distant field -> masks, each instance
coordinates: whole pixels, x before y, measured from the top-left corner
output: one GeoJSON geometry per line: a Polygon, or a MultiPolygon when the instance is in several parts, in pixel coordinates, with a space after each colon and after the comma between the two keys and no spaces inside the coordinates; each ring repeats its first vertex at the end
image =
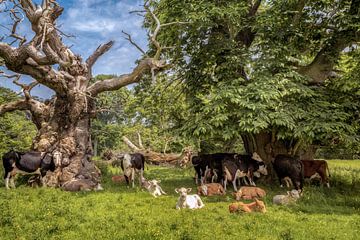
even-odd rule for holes
{"type": "Polygon", "coordinates": [[[360,233],[360,161],[328,160],[331,176],[331,189],[314,186],[306,186],[304,196],[297,204],[287,207],[273,206],[271,202],[272,196],[286,191],[275,186],[261,186],[269,193],[265,200],[268,210],[267,214],[229,214],[228,206],[233,200],[230,189],[225,197],[213,197],[203,198],[205,208],[198,210],[175,210],[177,195],[174,190],[177,186],[193,187],[194,191],[196,186],[193,181],[193,172],[191,168],[185,170],[173,168],[151,167],[145,170],[145,176],[149,179],[162,179],[161,185],[168,195],[155,199],[147,192],[138,188],[132,189],[125,186],[114,185],[110,180],[112,174],[119,174],[120,170],[102,165],[104,191],[98,192],[86,192],[74,193],[64,192],[58,189],[32,189],[23,185],[14,190],[5,191],[3,182],[0,183],[0,240],[15,239],[170,239],[305,239],[359,239],[360,233]]]}

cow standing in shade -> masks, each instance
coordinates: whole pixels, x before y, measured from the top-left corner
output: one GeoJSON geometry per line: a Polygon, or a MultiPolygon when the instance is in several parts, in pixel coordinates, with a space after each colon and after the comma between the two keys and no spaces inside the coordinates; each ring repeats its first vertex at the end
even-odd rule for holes
{"type": "Polygon", "coordinates": [[[290,178],[296,190],[302,191],[303,189],[304,177],[304,167],[302,162],[298,159],[294,157],[286,155],[277,155],[274,160],[273,165],[275,171],[278,177],[281,187],[282,185],[282,180],[286,177],[290,178]]]}
{"type": "Polygon", "coordinates": [[[12,188],[15,188],[15,184],[14,179],[17,173],[26,174],[36,174],[40,175],[41,180],[42,184],[43,178],[46,174],[47,171],[54,171],[57,167],[61,165],[61,154],[55,151],[53,155],[49,153],[32,151],[24,152],[11,151],[6,153],[2,156],[4,170],[5,187],[9,190],[9,181],[12,188]]]}
{"type": "Polygon", "coordinates": [[[253,179],[254,176],[260,177],[261,174],[266,175],[268,174],[266,166],[258,154],[254,152],[252,156],[248,155],[244,155],[236,154],[231,158],[226,158],[222,164],[223,168],[224,182],[224,188],[226,191],[227,181],[231,181],[233,185],[235,191],[237,191],[237,187],[236,184],[238,179],[243,179],[246,185],[247,185],[246,177],[249,181],[250,185],[255,186],[256,185],[253,179]]]}
{"type": "Polygon", "coordinates": [[[304,178],[308,178],[311,180],[317,176],[317,175],[320,176],[321,182],[321,184],[326,184],[327,187],[331,187],[330,186],[329,180],[330,174],[327,162],[324,160],[301,160],[302,164],[303,162],[304,170],[304,178]]]}

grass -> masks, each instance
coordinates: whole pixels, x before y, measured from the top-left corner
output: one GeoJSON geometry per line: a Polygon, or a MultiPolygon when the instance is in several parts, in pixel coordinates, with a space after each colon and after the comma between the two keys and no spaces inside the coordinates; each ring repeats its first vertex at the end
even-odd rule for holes
{"type": "Polygon", "coordinates": [[[145,172],[145,176],[149,179],[161,179],[163,189],[169,194],[155,199],[147,192],[138,188],[131,189],[123,185],[114,185],[110,179],[113,174],[120,174],[120,170],[102,165],[104,191],[98,192],[81,192],[75,193],[65,192],[58,189],[42,188],[32,189],[23,185],[14,190],[6,190],[2,182],[0,186],[0,240],[15,239],[177,239],[325,239],[358,239],[360,234],[360,161],[343,161],[334,160],[328,161],[332,177],[330,189],[314,186],[306,186],[303,198],[296,204],[288,207],[271,205],[272,195],[282,193],[286,190],[273,186],[262,186],[268,194],[265,200],[268,212],[264,214],[229,214],[228,205],[234,201],[229,191],[227,195],[222,197],[203,197],[205,208],[198,210],[174,210],[178,195],[173,191],[178,186],[192,187],[194,192],[196,187],[192,179],[194,171],[190,168],[185,170],[150,166],[145,172]]]}

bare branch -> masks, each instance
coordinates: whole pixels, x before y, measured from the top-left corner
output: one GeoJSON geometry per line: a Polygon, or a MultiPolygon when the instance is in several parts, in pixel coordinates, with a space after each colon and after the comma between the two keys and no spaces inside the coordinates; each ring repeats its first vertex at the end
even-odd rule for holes
{"type": "Polygon", "coordinates": [[[132,40],[131,35],[123,31],[121,32],[127,36],[128,37],[123,37],[127,40],[133,45],[145,56],[147,56],[146,52],[132,40]]]}
{"type": "Polygon", "coordinates": [[[93,66],[98,59],[98,58],[104,54],[113,46],[114,42],[115,41],[109,41],[109,42],[103,45],[99,45],[98,47],[92,55],[86,60],[86,65],[87,63],[89,70],[93,66]]]}
{"type": "MultiPolygon", "coordinates": [[[[300,67],[298,70],[299,73],[308,77],[309,79],[309,84],[321,84],[330,77],[335,77],[338,75],[334,72],[333,68],[336,62],[339,58],[340,54],[344,49],[352,44],[358,40],[358,29],[350,25],[349,29],[345,29],[340,31],[335,31],[331,38],[327,42],[324,46],[317,54],[314,59],[309,65],[300,67]]],[[[360,0],[353,0],[348,13],[349,17],[352,17],[355,24],[355,22],[360,10],[360,0]]]]}
{"type": "Polygon", "coordinates": [[[158,59],[160,58],[161,50],[162,50],[160,44],[156,39],[157,35],[159,32],[161,28],[161,24],[159,19],[158,18],[150,8],[147,4],[148,2],[149,1],[145,1],[144,6],[145,10],[150,14],[152,18],[155,22],[156,23],[156,27],[153,33],[151,34],[150,35],[150,40],[152,43],[156,48],[156,52],[154,56],[154,59],[158,59]]]}
{"type": "Polygon", "coordinates": [[[154,68],[155,69],[159,69],[166,65],[165,64],[164,61],[161,61],[150,58],[146,58],[140,61],[140,62],[131,73],[123,75],[119,77],[114,78],[106,80],[100,81],[95,82],[95,83],[88,87],[87,92],[93,97],[94,97],[100,93],[106,91],[110,91],[119,89],[122,87],[139,81],[143,73],[147,70],[154,68]]]}
{"type": "Polygon", "coordinates": [[[139,132],[137,132],[138,138],[139,147],[142,149],[144,149],[144,145],[143,147],[141,136],[139,132]]]}
{"type": "Polygon", "coordinates": [[[30,110],[30,107],[28,103],[25,99],[21,99],[23,100],[19,100],[12,102],[0,105],[0,116],[8,112],[12,112],[18,110],[30,110]]]}

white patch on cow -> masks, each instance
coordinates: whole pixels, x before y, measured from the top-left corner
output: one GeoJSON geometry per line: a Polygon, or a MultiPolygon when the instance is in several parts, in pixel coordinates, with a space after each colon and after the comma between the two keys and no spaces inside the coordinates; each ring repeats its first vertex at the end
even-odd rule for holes
{"type": "Polygon", "coordinates": [[[258,178],[260,178],[261,175],[260,172],[257,171],[253,173],[254,176],[258,178]]]}
{"type": "Polygon", "coordinates": [[[207,196],[208,194],[208,190],[207,192],[208,187],[206,185],[202,185],[201,187],[201,191],[204,196],[207,196]]]}
{"type": "Polygon", "coordinates": [[[260,165],[258,170],[256,171],[266,176],[267,175],[268,175],[267,167],[264,165],[260,165]]]}
{"type": "Polygon", "coordinates": [[[255,152],[254,152],[252,156],[252,159],[258,161],[259,162],[263,162],[263,161],[260,156],[260,155],[255,152]]]}
{"type": "Polygon", "coordinates": [[[310,181],[314,179],[320,179],[321,181],[321,177],[317,172],[310,177],[310,181]]]}

